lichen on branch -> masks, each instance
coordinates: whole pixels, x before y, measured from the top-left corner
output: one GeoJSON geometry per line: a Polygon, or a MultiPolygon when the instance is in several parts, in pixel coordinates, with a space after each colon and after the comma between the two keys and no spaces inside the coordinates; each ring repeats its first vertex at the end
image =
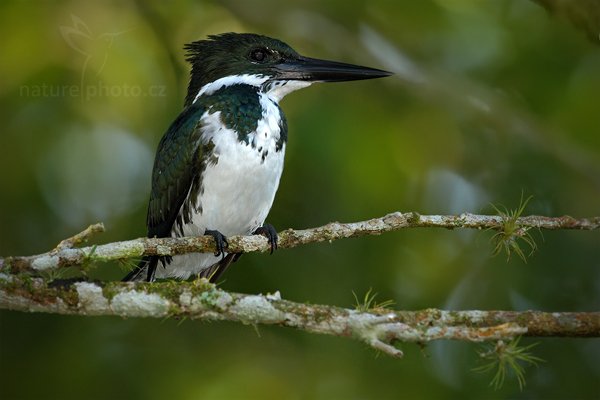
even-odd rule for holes
{"type": "Polygon", "coordinates": [[[397,348],[398,343],[407,342],[426,343],[433,340],[448,339],[476,342],[509,340],[517,336],[549,336],[596,337],[600,335],[600,313],[547,313],[535,311],[448,311],[433,309],[414,311],[397,311],[386,309],[357,310],[324,305],[314,305],[283,300],[279,294],[253,295],[226,292],[203,279],[192,282],[177,282],[137,283],[109,282],[105,283],[79,282],[65,287],[51,287],[41,278],[21,277],[0,274],[0,308],[20,311],[53,313],[72,315],[108,315],[125,317],[174,318],[185,318],[209,321],[226,320],[255,325],[260,324],[278,325],[315,333],[352,338],[361,341],[378,350],[395,357],[402,357],[402,351],[397,348]]]}
{"type": "MultiPolygon", "coordinates": [[[[79,266],[88,264],[90,260],[102,262],[139,258],[145,255],[175,255],[196,252],[215,252],[214,240],[209,236],[173,238],[143,238],[100,245],[77,248],[72,247],[97,232],[102,231],[101,226],[97,224],[90,227],[84,232],[62,242],[52,251],[38,255],[0,258],[0,271],[14,274],[26,272],[36,272],[65,267],[79,266]]],[[[311,243],[337,240],[345,238],[369,235],[378,235],[388,232],[408,228],[482,229],[503,230],[506,222],[502,215],[478,215],[467,213],[456,215],[421,215],[415,212],[394,212],[379,218],[350,223],[333,222],[320,227],[301,230],[288,229],[279,233],[278,249],[289,248],[311,243]]],[[[513,222],[515,226],[525,231],[531,228],[551,230],[565,229],[592,230],[600,229],[600,217],[575,219],[569,216],[556,217],[536,216],[517,217],[513,222]]],[[[265,236],[254,236],[233,236],[228,238],[228,252],[270,252],[270,246],[265,236]]]]}

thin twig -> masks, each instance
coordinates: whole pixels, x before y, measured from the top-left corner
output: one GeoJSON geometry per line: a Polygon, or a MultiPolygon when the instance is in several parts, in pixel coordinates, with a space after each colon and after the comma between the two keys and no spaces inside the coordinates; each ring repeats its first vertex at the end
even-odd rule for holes
{"type": "MultiPolygon", "coordinates": [[[[84,264],[91,259],[103,262],[133,258],[139,258],[145,255],[174,255],[195,252],[215,252],[214,240],[209,236],[177,238],[144,238],[76,249],[68,248],[32,256],[0,258],[0,272],[16,273],[41,271],[56,268],[76,266],[84,264]]],[[[338,239],[370,235],[377,235],[406,228],[429,228],[433,227],[451,229],[465,228],[474,229],[502,229],[504,220],[502,216],[480,215],[465,213],[458,215],[423,215],[413,212],[405,213],[395,212],[382,217],[353,223],[333,222],[320,227],[303,230],[289,229],[279,233],[278,248],[290,248],[305,244],[326,241],[331,242],[338,239]]],[[[600,217],[575,219],[569,216],[556,217],[528,216],[516,219],[516,224],[525,228],[535,228],[551,230],[565,229],[588,230],[600,230],[600,217]]],[[[271,250],[266,238],[259,236],[235,236],[228,238],[229,252],[266,252],[271,250]]]]}
{"type": "Polygon", "coordinates": [[[223,320],[241,322],[245,324],[268,324],[295,328],[307,332],[353,338],[363,341],[373,348],[399,358],[403,354],[395,345],[400,342],[426,343],[433,340],[448,339],[476,342],[503,340],[508,340],[516,336],[600,337],[600,312],[580,312],[548,313],[537,311],[447,311],[436,309],[429,309],[418,311],[396,311],[379,308],[362,311],[323,305],[313,305],[282,300],[279,292],[269,295],[250,295],[226,292],[203,280],[192,282],[127,283],[117,282],[102,283],[80,282],[68,287],[49,287],[42,279],[0,275],[0,308],[23,311],[78,315],[108,315],[125,317],[182,318],[205,320],[223,320]]]}
{"type": "Polygon", "coordinates": [[[56,247],[53,251],[55,253],[65,249],[72,248],[86,242],[93,236],[98,233],[103,233],[105,230],[103,223],[97,223],[87,227],[85,230],[69,238],[62,240],[56,247]]]}

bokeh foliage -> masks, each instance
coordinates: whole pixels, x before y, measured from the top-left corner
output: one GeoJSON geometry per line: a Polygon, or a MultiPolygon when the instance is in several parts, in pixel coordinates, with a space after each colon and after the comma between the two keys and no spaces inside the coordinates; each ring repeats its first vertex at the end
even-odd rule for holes
{"type": "MultiPolygon", "coordinates": [[[[182,44],[222,31],[253,31],[280,38],[304,54],[394,70],[392,79],[315,86],[289,96],[282,102],[290,129],[285,171],[269,221],[279,228],[316,226],[335,220],[350,221],[379,216],[394,210],[414,210],[423,213],[494,213],[491,203],[516,208],[522,193],[533,196],[523,214],[590,216],[600,214],[600,46],[593,34],[593,0],[587,1],[591,23],[577,30],[577,18],[562,18],[527,0],[469,1],[211,1],[143,2],[9,1],[0,2],[0,111],[4,125],[0,133],[0,255],[41,253],[91,223],[102,220],[109,229],[100,242],[143,236],[152,157],[159,138],[182,108],[188,69],[183,60],[182,44]]],[[[1,312],[0,317],[0,395],[4,398],[263,398],[590,398],[598,394],[600,346],[597,340],[543,340],[533,353],[548,362],[527,370],[527,385],[521,393],[513,380],[494,392],[487,377],[472,372],[478,357],[473,345],[440,342],[425,349],[406,345],[404,361],[380,356],[354,342],[269,327],[258,328],[218,323],[64,317],[1,312]]],[[[592,310],[600,305],[600,239],[596,232],[532,232],[539,250],[525,263],[518,257],[492,257],[491,232],[455,232],[426,229],[301,247],[268,255],[246,255],[225,275],[224,289],[251,293],[280,291],[285,299],[350,306],[372,287],[382,299],[393,299],[397,308],[592,310]]],[[[92,278],[117,280],[124,272],[117,265],[101,267],[92,278]]]]}

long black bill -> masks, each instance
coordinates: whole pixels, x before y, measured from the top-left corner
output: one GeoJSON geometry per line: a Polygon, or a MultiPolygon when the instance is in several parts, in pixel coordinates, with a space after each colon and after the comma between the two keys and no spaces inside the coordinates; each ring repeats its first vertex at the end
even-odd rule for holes
{"type": "Polygon", "coordinates": [[[332,61],[311,58],[300,56],[299,58],[281,63],[276,67],[280,72],[280,77],[284,79],[311,81],[334,82],[370,79],[385,77],[393,74],[387,71],[362,66],[332,61]]]}

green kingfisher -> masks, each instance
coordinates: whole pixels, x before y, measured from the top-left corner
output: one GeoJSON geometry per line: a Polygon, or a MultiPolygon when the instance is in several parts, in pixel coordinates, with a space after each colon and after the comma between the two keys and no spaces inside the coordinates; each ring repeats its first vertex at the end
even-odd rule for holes
{"type": "Polygon", "coordinates": [[[277,246],[277,234],[272,225],[264,223],[274,199],[283,169],[288,125],[278,102],[287,94],[316,82],[349,81],[384,77],[392,74],[382,70],[302,56],[282,41],[257,34],[241,33],[224,33],[185,45],[186,59],[191,65],[191,75],[183,110],[160,140],[154,162],[150,197],[147,216],[148,237],[173,237],[211,235],[215,240],[217,251],[213,253],[196,253],[166,257],[148,256],[123,279],[127,281],[152,281],[156,278],[173,278],[205,277],[212,282],[216,281],[234,260],[239,259],[240,253],[227,253],[227,236],[261,234],[268,238],[272,252],[277,246]]]}

